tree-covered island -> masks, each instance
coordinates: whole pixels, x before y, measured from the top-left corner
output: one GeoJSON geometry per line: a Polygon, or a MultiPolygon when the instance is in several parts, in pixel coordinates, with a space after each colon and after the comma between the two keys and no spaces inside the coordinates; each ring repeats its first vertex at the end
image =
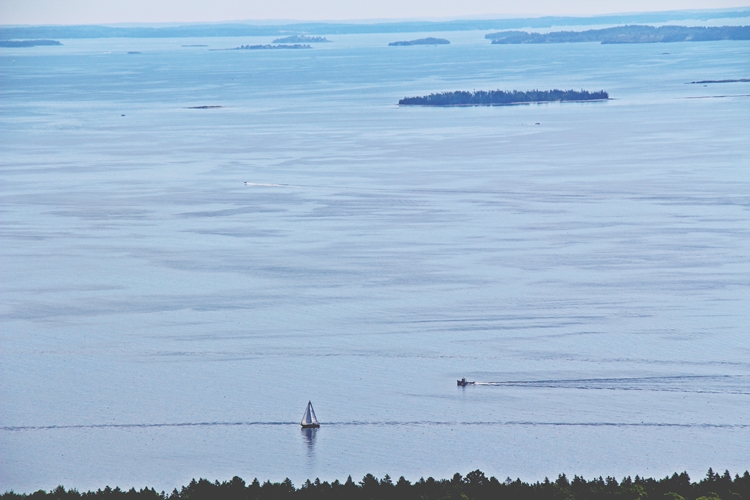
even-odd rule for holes
{"type": "Polygon", "coordinates": [[[306,44],[304,45],[300,44],[288,45],[275,45],[268,44],[264,45],[243,45],[235,48],[217,49],[208,49],[212,51],[231,50],[262,50],[285,49],[311,49],[312,47],[306,44]]]}
{"type": "Polygon", "coordinates": [[[473,92],[463,91],[436,93],[420,97],[407,97],[399,100],[399,105],[444,106],[476,106],[507,105],[544,102],[575,101],[598,101],[610,99],[608,93],[604,91],[591,92],[584,90],[577,91],[573,90],[562,90],[555,89],[546,91],[535,90],[527,91],[503,91],[499,90],[489,91],[477,91],[473,92]]]}
{"type": "Polygon", "coordinates": [[[327,43],[332,42],[325,37],[317,36],[297,35],[287,36],[288,37],[274,39],[271,43],[291,43],[295,44],[302,43],[327,43]]]}
{"type": "Polygon", "coordinates": [[[60,46],[63,44],[61,42],[54,40],[38,39],[40,40],[0,40],[0,47],[23,47],[46,46],[60,46]]]}
{"type": "Polygon", "coordinates": [[[307,481],[297,489],[289,479],[279,483],[265,482],[261,484],[257,479],[248,484],[238,476],[223,482],[211,482],[205,479],[194,480],[179,490],[175,489],[170,493],[158,492],[151,488],[125,490],[108,488],[81,493],[74,489],[67,490],[61,486],[49,492],[41,490],[28,495],[6,492],[0,496],[1,500],[272,500],[507,500],[750,500],[750,472],[732,477],[728,471],[718,474],[709,469],[708,474],[700,481],[692,482],[686,472],[659,479],[626,477],[619,481],[613,477],[589,479],[577,476],[570,480],[563,474],[553,481],[547,480],[530,483],[508,478],[503,481],[486,475],[478,469],[464,476],[457,473],[450,479],[421,479],[412,483],[403,477],[395,481],[387,475],[380,480],[368,473],[360,482],[354,482],[350,476],[345,482],[307,481]]]}
{"type": "Polygon", "coordinates": [[[492,40],[491,44],[535,44],[558,43],[597,42],[604,44],[638,43],[679,42],[689,41],[750,40],[750,26],[696,27],[674,26],[665,26],[657,27],[642,25],[627,25],[618,27],[580,31],[561,31],[546,33],[533,33],[521,31],[505,31],[487,34],[484,38],[492,40]]]}
{"type": "Polygon", "coordinates": [[[690,84],[702,84],[725,83],[750,83],[750,79],[724,79],[722,80],[703,80],[699,81],[687,82],[690,84]]]}
{"type": "Polygon", "coordinates": [[[408,41],[402,41],[392,42],[387,45],[391,46],[401,46],[424,45],[443,45],[450,44],[450,41],[446,39],[430,37],[408,41]]]}

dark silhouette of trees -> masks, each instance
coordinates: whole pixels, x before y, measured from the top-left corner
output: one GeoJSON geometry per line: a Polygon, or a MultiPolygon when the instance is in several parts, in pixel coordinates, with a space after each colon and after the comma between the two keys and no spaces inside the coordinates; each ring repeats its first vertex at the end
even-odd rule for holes
{"type": "Polygon", "coordinates": [[[577,91],[553,89],[546,91],[535,90],[527,91],[503,91],[499,90],[470,92],[462,91],[435,93],[420,97],[407,97],[399,100],[399,105],[448,106],[505,105],[538,102],[571,101],[582,101],[605,100],[609,98],[608,92],[603,91],[591,92],[584,90],[577,91]]]}
{"type": "Polygon", "coordinates": [[[287,44],[273,45],[267,44],[265,45],[243,45],[234,49],[226,49],[229,50],[263,50],[286,49],[308,49],[313,48],[309,45],[305,44],[287,44]]]}
{"type": "Polygon", "coordinates": [[[408,41],[402,41],[392,42],[387,45],[391,46],[402,46],[425,45],[445,45],[450,44],[450,41],[446,39],[430,37],[408,41]]]}
{"type": "Polygon", "coordinates": [[[411,483],[402,476],[395,482],[387,475],[380,479],[368,473],[358,484],[349,476],[345,482],[307,481],[296,489],[289,479],[276,483],[268,481],[261,484],[257,479],[248,484],[238,476],[223,482],[202,479],[194,480],[169,494],[156,492],[153,488],[123,490],[111,487],[82,493],[59,486],[50,492],[40,491],[26,495],[9,492],[0,495],[0,500],[313,500],[561,500],[750,500],[750,472],[732,477],[728,470],[721,474],[709,470],[706,477],[693,483],[685,472],[660,479],[626,477],[619,481],[613,477],[586,479],[577,475],[571,480],[563,473],[554,482],[547,479],[532,484],[509,478],[502,482],[477,470],[463,476],[457,473],[450,479],[437,480],[431,477],[411,483]]]}
{"type": "Polygon", "coordinates": [[[55,40],[0,40],[0,47],[23,47],[46,46],[59,46],[64,45],[60,42],[55,40]]]}

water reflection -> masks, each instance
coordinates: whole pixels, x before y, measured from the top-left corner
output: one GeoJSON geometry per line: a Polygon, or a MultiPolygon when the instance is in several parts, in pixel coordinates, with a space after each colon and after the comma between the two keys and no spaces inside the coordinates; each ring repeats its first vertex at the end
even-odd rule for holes
{"type": "Polygon", "coordinates": [[[307,448],[307,454],[310,459],[314,458],[314,451],[316,436],[317,428],[302,428],[301,431],[303,438],[307,448]]]}

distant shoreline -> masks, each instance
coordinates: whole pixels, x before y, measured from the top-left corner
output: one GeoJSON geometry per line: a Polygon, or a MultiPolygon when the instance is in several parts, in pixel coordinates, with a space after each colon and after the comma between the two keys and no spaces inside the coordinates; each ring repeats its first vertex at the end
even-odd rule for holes
{"type": "Polygon", "coordinates": [[[370,23],[331,23],[317,22],[280,24],[272,25],[229,23],[186,24],[178,26],[166,26],[148,25],[133,27],[125,27],[94,25],[72,26],[49,25],[39,26],[0,26],[0,40],[27,39],[110,38],[175,38],[241,36],[289,36],[291,31],[311,35],[352,34],[476,31],[551,28],[557,26],[581,26],[639,24],[677,22],[688,20],[704,21],[714,19],[725,19],[750,17],[750,8],[736,8],[732,10],[708,9],[699,12],[687,10],[605,15],[586,17],[545,16],[541,17],[525,17],[498,19],[475,19],[448,21],[406,21],[370,23]]]}

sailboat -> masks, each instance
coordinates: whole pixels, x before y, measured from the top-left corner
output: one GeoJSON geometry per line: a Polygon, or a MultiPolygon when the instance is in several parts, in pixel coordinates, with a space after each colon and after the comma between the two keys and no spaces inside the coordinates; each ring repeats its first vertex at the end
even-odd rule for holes
{"type": "Polygon", "coordinates": [[[317,419],[312,405],[310,401],[309,401],[306,409],[303,415],[301,423],[302,428],[319,428],[320,425],[317,419]]]}

